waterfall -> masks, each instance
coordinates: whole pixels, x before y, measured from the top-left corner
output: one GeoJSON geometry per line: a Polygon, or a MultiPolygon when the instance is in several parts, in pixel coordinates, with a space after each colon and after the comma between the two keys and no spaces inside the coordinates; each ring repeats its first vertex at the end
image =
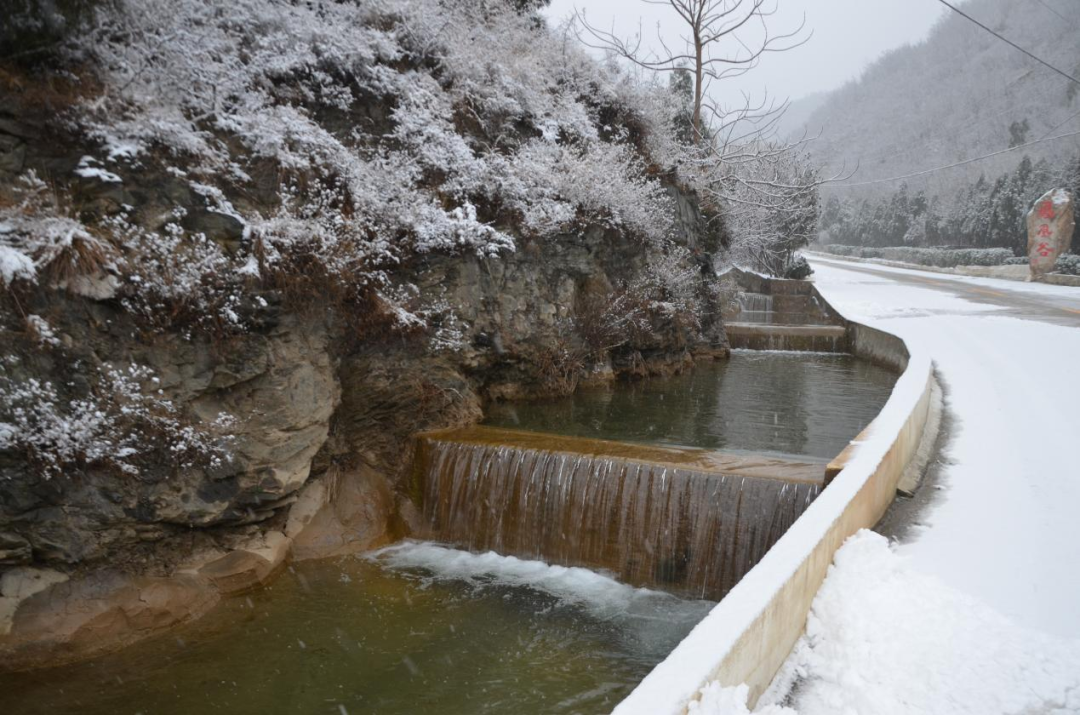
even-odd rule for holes
{"type": "Polygon", "coordinates": [[[739,292],[736,296],[741,309],[738,318],[738,322],[760,324],[771,324],[773,320],[773,296],[767,294],[739,292]]]}
{"type": "Polygon", "coordinates": [[[627,584],[661,588],[687,596],[719,600],[768,550],[821,491],[818,483],[729,475],[602,455],[425,437],[421,445],[418,466],[423,496],[423,515],[429,532],[425,536],[477,551],[490,551],[562,565],[575,565],[610,571],[627,584]]]}

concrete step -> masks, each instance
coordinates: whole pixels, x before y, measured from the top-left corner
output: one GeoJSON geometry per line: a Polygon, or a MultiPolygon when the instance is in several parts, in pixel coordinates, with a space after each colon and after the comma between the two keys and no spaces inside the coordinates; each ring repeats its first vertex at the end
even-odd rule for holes
{"type": "Polygon", "coordinates": [[[808,296],[812,295],[813,289],[813,284],[807,281],[774,279],[768,282],[769,287],[769,291],[774,297],[783,295],[794,296],[808,296]]]}
{"type": "Polygon", "coordinates": [[[804,313],[809,312],[815,308],[811,295],[793,294],[779,294],[772,297],[772,303],[773,311],[779,313],[804,313]]]}
{"type": "Polygon", "coordinates": [[[724,325],[732,349],[785,350],[844,353],[848,351],[849,345],[846,327],[837,325],[801,325],[779,324],[730,323],[724,325]]]}

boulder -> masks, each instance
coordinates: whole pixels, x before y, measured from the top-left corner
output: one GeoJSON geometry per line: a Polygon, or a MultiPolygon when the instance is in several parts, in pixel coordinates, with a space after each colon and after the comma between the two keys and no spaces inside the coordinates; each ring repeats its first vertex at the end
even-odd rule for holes
{"type": "Polygon", "coordinates": [[[206,564],[198,569],[198,575],[210,581],[222,595],[233,595],[247,591],[267,583],[284,563],[289,549],[289,540],[282,532],[272,531],[250,542],[243,547],[232,551],[206,564]]]}
{"type": "MultiPolygon", "coordinates": [[[[178,574],[167,578],[130,576],[114,570],[104,570],[70,581],[55,582],[21,601],[9,621],[9,631],[0,634],[0,670],[18,670],[57,665],[110,651],[204,614],[218,601],[218,593],[206,581],[187,574],[178,574]]],[[[10,610],[10,599],[0,597],[0,613],[10,610]]]]}
{"type": "Polygon", "coordinates": [[[1058,258],[1070,250],[1075,225],[1073,198],[1065,189],[1054,189],[1045,194],[1037,200],[1027,216],[1028,238],[1028,253],[1031,276],[1036,279],[1052,271],[1058,258]]]}
{"type": "Polygon", "coordinates": [[[298,522],[290,522],[298,530],[293,545],[293,557],[298,560],[329,557],[356,553],[385,545],[394,539],[394,534],[390,517],[394,509],[394,499],[387,480],[372,469],[362,466],[354,470],[339,472],[330,475],[331,496],[320,509],[308,518],[301,528],[298,522]]]}

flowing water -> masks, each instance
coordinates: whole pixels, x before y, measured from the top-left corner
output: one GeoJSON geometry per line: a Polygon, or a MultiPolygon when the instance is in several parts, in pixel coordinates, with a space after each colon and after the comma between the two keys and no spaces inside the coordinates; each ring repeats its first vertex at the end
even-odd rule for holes
{"type": "Polygon", "coordinates": [[[712,603],[682,600],[659,592],[631,588],[599,574],[488,554],[475,555],[427,544],[408,543],[381,552],[374,558],[296,564],[265,590],[228,600],[199,623],[87,663],[32,673],[0,675],[0,712],[15,715],[78,713],[82,715],[190,715],[206,713],[255,714],[400,715],[428,712],[440,715],[606,713],[705,615],[712,603]]]}
{"type": "Polygon", "coordinates": [[[895,379],[894,374],[847,356],[738,352],[730,361],[701,365],[682,377],[578,393],[562,400],[491,407],[485,428],[437,433],[424,439],[417,463],[417,488],[429,537],[477,551],[488,550],[561,564],[607,569],[627,583],[658,588],[688,596],[719,600],[756,564],[821,492],[826,461],[836,455],[872,420],[887,399],[895,379]],[[710,461],[705,455],[719,448],[731,450],[759,468],[754,476],[731,466],[730,455],[710,461]],[[634,447],[600,440],[632,441],[669,447],[634,447]]]}
{"type": "Polygon", "coordinates": [[[567,398],[530,403],[500,403],[490,406],[485,424],[548,433],[653,444],[672,445],[833,459],[878,413],[887,400],[897,376],[893,372],[847,355],[737,351],[726,361],[699,364],[685,375],[606,388],[582,390],[567,398]]]}
{"type": "Polygon", "coordinates": [[[740,311],[736,319],[738,322],[760,324],[773,324],[773,296],[765,294],[740,292],[735,296],[740,307],[740,311]]]}
{"type": "MultiPolygon", "coordinates": [[[[820,482],[799,482],[728,475],[623,459],[543,449],[432,439],[424,447],[424,514],[433,537],[473,549],[610,570],[626,583],[658,587],[685,595],[718,600],[756,564],[820,492],[820,482]]],[[[565,448],[567,439],[554,443],[565,448]]]]}
{"type": "MultiPolygon", "coordinates": [[[[194,624],[86,663],[24,674],[0,674],[0,713],[29,715],[77,712],[85,715],[226,713],[251,714],[403,715],[427,711],[443,715],[608,713],[703,617],[713,603],[633,587],[601,573],[489,553],[475,554],[422,542],[401,544],[369,557],[294,564],[268,588],[228,600],[194,624]]],[[[594,439],[586,450],[546,449],[553,438],[532,433],[532,444],[507,444],[428,439],[418,464],[425,515],[434,536],[471,547],[602,568],[631,583],[657,584],[671,591],[716,599],[750,568],[817,494],[821,484],[803,474],[839,452],[877,413],[895,381],[891,373],[843,356],[736,354],[730,361],[700,366],[685,376],[592,392],[546,403],[495,406],[490,423],[594,439]],[[719,449],[778,455],[771,461],[753,457],[750,472],[805,456],[793,479],[758,478],[734,462],[702,457],[719,449]],[[594,438],[703,448],[600,446],[594,438]]]]}

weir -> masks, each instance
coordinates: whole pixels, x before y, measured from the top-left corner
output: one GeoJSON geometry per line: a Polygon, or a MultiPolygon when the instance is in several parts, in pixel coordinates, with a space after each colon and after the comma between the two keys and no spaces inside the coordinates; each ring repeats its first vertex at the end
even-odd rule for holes
{"type": "Polygon", "coordinates": [[[767,294],[747,292],[737,294],[737,300],[740,308],[739,320],[746,323],[769,324],[773,322],[773,296],[767,294]]]}
{"type": "Polygon", "coordinates": [[[845,321],[820,296],[812,284],[805,281],[768,279],[734,268],[722,276],[722,290],[727,296],[724,314],[726,331],[732,348],[749,349],[846,353],[850,351],[850,341],[845,321]]]}
{"type": "Polygon", "coordinates": [[[415,469],[422,497],[426,536],[476,551],[490,551],[557,564],[607,570],[628,584],[658,588],[690,597],[719,600],[750,570],[821,492],[824,473],[823,463],[688,449],[663,448],[482,428],[423,435],[415,469]]]}

